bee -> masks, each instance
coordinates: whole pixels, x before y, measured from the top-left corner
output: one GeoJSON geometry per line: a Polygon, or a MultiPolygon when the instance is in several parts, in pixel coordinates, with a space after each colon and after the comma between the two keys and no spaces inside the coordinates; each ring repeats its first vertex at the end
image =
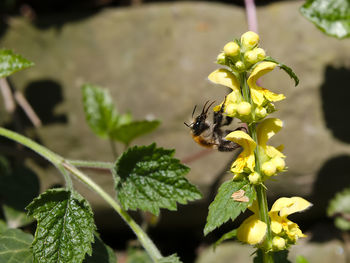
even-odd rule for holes
{"type": "MultiPolygon", "coordinates": [[[[185,121],[184,124],[191,129],[191,133],[193,138],[195,142],[204,147],[216,149],[223,152],[228,152],[233,151],[241,147],[239,145],[233,142],[225,139],[226,136],[234,130],[222,130],[222,126],[227,126],[231,124],[234,118],[227,116],[223,115],[224,108],[222,106],[219,111],[215,112],[213,118],[213,124],[207,120],[208,116],[208,111],[215,101],[208,105],[209,101],[207,101],[203,107],[202,111],[197,117],[193,118],[194,114],[196,110],[196,105],[194,108],[192,114],[193,122],[188,125],[185,121]]],[[[246,128],[241,127],[235,130],[241,130],[246,128]]]]}

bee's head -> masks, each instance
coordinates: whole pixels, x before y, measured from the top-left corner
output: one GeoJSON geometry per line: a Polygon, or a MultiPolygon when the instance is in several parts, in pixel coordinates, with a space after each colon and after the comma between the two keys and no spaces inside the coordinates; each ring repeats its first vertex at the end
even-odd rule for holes
{"type": "MultiPolygon", "coordinates": [[[[194,136],[198,136],[210,127],[206,121],[208,115],[208,111],[211,106],[215,101],[214,101],[206,107],[209,102],[208,100],[203,107],[201,114],[196,117],[192,123],[188,124],[185,122],[184,124],[191,129],[192,132],[194,136]]],[[[195,106],[192,113],[192,119],[196,109],[196,106],[195,106]]]]}

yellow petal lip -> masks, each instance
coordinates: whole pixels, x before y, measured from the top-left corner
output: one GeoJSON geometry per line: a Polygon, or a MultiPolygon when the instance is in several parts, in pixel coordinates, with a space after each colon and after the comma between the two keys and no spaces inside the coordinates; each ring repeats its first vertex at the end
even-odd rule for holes
{"type": "Polygon", "coordinates": [[[276,118],[267,118],[259,124],[257,128],[258,142],[262,147],[264,147],[269,139],[281,130],[283,126],[283,122],[280,119],[276,118]]]}
{"type": "Polygon", "coordinates": [[[218,69],[211,73],[208,77],[209,80],[216,84],[219,84],[230,88],[236,91],[240,89],[240,85],[239,82],[233,73],[226,69],[218,69]]]}
{"type": "Polygon", "coordinates": [[[266,234],[267,227],[266,223],[263,222],[258,219],[256,215],[252,215],[245,220],[243,222],[237,230],[237,239],[241,241],[242,242],[247,243],[253,245],[260,243],[263,241],[266,234]]]}
{"type": "Polygon", "coordinates": [[[279,216],[283,217],[287,217],[287,216],[296,212],[300,212],[303,211],[312,206],[312,204],[306,200],[300,197],[293,197],[289,198],[283,197],[276,200],[276,201],[273,205],[270,211],[271,212],[279,212],[279,216]]]}

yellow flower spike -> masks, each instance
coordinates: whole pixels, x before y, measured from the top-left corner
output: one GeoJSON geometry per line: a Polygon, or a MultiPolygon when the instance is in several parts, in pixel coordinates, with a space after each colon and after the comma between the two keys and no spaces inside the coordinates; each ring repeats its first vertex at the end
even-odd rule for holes
{"type": "Polygon", "coordinates": [[[271,158],[278,157],[285,158],[285,155],[284,155],[278,150],[275,147],[266,145],[267,141],[278,132],[280,131],[283,126],[283,122],[279,119],[275,118],[268,118],[263,121],[257,126],[257,137],[259,146],[261,146],[264,150],[267,155],[271,158]]]}
{"type": "Polygon", "coordinates": [[[257,80],[262,76],[271,71],[277,66],[277,64],[273,62],[260,62],[254,69],[250,75],[247,81],[248,85],[250,88],[252,100],[260,107],[263,103],[265,98],[269,101],[273,102],[282,100],[286,97],[282,94],[276,94],[272,92],[267,89],[260,87],[256,84],[257,80]]]}
{"type": "Polygon", "coordinates": [[[242,146],[243,150],[241,153],[234,162],[231,167],[231,171],[234,173],[242,173],[245,167],[249,168],[252,172],[254,172],[255,162],[254,151],[256,147],[256,144],[254,140],[246,133],[242,131],[236,131],[229,133],[224,139],[232,141],[242,146]]]}
{"type": "Polygon", "coordinates": [[[267,227],[266,223],[260,221],[256,215],[252,215],[245,220],[243,222],[239,227],[237,230],[237,239],[241,241],[242,242],[247,243],[251,245],[254,245],[262,242],[263,241],[266,234],[267,227]]]}

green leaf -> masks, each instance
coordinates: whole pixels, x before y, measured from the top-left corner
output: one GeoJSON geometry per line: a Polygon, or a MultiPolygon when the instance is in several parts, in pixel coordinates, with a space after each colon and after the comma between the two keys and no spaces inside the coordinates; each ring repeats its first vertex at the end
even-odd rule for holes
{"type": "Polygon", "coordinates": [[[25,233],[21,230],[17,229],[9,229],[0,234],[0,262],[13,263],[33,263],[33,256],[30,248],[33,237],[32,235],[25,233]]]}
{"type": "Polygon", "coordinates": [[[93,233],[95,229],[93,218],[93,214],[87,201],[82,198],[78,193],[72,193],[64,189],[50,189],[33,200],[33,202],[27,206],[28,213],[36,218],[38,222],[34,240],[32,245],[34,257],[37,263],[79,263],[83,261],[86,253],[91,255],[92,251],[91,243],[95,240],[93,233]]]}
{"type": "Polygon", "coordinates": [[[16,165],[11,172],[0,175],[0,195],[4,200],[5,204],[19,211],[24,211],[24,208],[38,195],[40,186],[39,185],[39,181],[37,175],[31,170],[23,166],[16,165]]]}
{"type": "Polygon", "coordinates": [[[34,63],[24,58],[20,55],[19,54],[15,54],[12,50],[0,49],[0,78],[8,77],[10,75],[21,70],[28,68],[34,65],[34,63]]]}
{"type": "Polygon", "coordinates": [[[182,263],[177,255],[178,254],[173,254],[173,255],[166,257],[163,258],[157,261],[157,263],[182,263]]]}
{"type": "Polygon", "coordinates": [[[0,235],[6,230],[8,229],[6,222],[0,219],[0,235]]]}
{"type": "Polygon", "coordinates": [[[321,31],[329,35],[340,39],[345,38],[350,36],[350,0],[307,0],[305,4],[300,8],[300,12],[310,21],[316,25],[321,31]]]}
{"type": "Polygon", "coordinates": [[[17,228],[28,225],[34,221],[34,218],[33,218],[29,216],[24,212],[13,208],[6,205],[3,205],[3,210],[6,221],[9,228],[17,228]]]}
{"type": "Polygon", "coordinates": [[[173,158],[174,150],[169,150],[161,148],[156,148],[155,144],[150,145],[140,147],[136,146],[127,150],[117,161],[113,170],[116,183],[115,187],[117,191],[117,196],[119,200],[124,208],[133,210],[140,209],[158,215],[160,208],[166,208],[170,210],[177,210],[176,202],[185,204],[189,201],[195,200],[201,198],[200,191],[193,185],[183,176],[189,172],[189,168],[181,164],[177,159],[173,158]]]}
{"type": "Polygon", "coordinates": [[[234,238],[235,236],[236,238],[237,233],[237,229],[234,229],[224,234],[220,239],[215,242],[213,246],[214,250],[215,250],[217,246],[221,244],[223,241],[234,238]]]}
{"type": "Polygon", "coordinates": [[[119,116],[108,90],[103,89],[97,86],[89,84],[85,84],[82,88],[84,109],[86,119],[88,124],[95,134],[103,138],[109,137],[110,133],[118,124],[118,120],[119,116]]]}
{"type": "Polygon", "coordinates": [[[214,200],[209,207],[209,211],[206,224],[204,230],[204,234],[206,235],[229,220],[229,219],[234,220],[240,213],[245,211],[252,203],[255,198],[255,193],[254,188],[250,185],[248,181],[243,180],[239,181],[229,180],[231,181],[224,182],[220,187],[216,196],[214,200]],[[245,191],[244,195],[249,198],[248,202],[235,201],[232,197],[233,193],[241,189],[245,191]]]}
{"type": "Polygon", "coordinates": [[[129,145],[131,141],[138,137],[150,132],[154,130],[159,126],[160,122],[160,121],[156,120],[152,121],[143,120],[145,121],[134,121],[130,123],[122,125],[117,127],[117,129],[111,132],[111,138],[115,140],[120,141],[127,145],[129,145]]]}
{"type": "Polygon", "coordinates": [[[309,261],[304,257],[300,255],[299,254],[296,258],[296,263],[309,263],[309,261]]]}
{"type": "Polygon", "coordinates": [[[295,86],[297,86],[299,84],[299,80],[297,76],[290,67],[289,67],[284,64],[280,63],[271,57],[269,57],[269,56],[265,58],[264,61],[268,61],[273,62],[279,65],[277,66],[279,67],[287,73],[295,82],[295,86]]]}
{"type": "Polygon", "coordinates": [[[132,248],[130,249],[128,249],[127,255],[127,259],[126,263],[153,263],[152,259],[151,259],[147,253],[143,250],[132,248]]]}
{"type": "Polygon", "coordinates": [[[350,229],[350,188],[347,188],[342,191],[336,194],[334,198],[330,201],[327,211],[328,216],[333,217],[335,217],[335,225],[342,230],[346,231],[350,229]]]}
{"type": "Polygon", "coordinates": [[[87,256],[83,262],[86,263],[116,263],[117,261],[116,256],[112,248],[105,244],[99,236],[95,234],[94,239],[96,240],[95,241],[92,246],[92,254],[91,256],[87,256]]]}

